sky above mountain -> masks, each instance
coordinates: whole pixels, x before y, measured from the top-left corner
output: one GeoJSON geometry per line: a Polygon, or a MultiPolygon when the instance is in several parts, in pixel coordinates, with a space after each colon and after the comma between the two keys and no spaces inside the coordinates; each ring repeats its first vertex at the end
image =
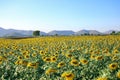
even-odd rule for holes
{"type": "Polygon", "coordinates": [[[105,32],[104,31],[115,29],[113,30],[120,30],[120,0],[0,0],[0,27],[6,28],[6,29],[10,28],[24,30],[41,30],[47,32],[51,31],[52,30],[70,30],[77,31],[83,29],[96,30],[105,32]]]}

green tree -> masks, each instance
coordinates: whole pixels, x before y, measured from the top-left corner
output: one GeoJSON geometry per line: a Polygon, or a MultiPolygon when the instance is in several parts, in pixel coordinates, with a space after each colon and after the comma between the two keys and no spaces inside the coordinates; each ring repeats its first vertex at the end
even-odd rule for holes
{"type": "Polygon", "coordinates": [[[58,36],[58,34],[55,34],[55,36],[58,36]]]}
{"type": "Polygon", "coordinates": [[[91,35],[88,33],[84,33],[84,35],[91,35]]]}
{"type": "Polygon", "coordinates": [[[114,31],[112,31],[111,35],[115,35],[116,32],[114,31]]]}
{"type": "Polygon", "coordinates": [[[33,32],[33,36],[40,36],[40,31],[38,30],[34,31],[33,32]]]}
{"type": "Polygon", "coordinates": [[[120,35],[120,32],[115,33],[118,35],[120,35]]]}

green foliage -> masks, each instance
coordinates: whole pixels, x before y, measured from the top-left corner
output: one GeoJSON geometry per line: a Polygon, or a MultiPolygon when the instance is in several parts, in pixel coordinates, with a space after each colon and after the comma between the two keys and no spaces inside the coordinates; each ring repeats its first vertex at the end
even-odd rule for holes
{"type": "Polygon", "coordinates": [[[40,36],[40,32],[41,31],[37,30],[33,32],[33,36],[40,36]]]}
{"type": "Polygon", "coordinates": [[[111,35],[120,35],[120,32],[118,32],[112,31],[111,35]]]}
{"type": "Polygon", "coordinates": [[[112,31],[111,35],[115,35],[116,32],[114,31],[112,31]]]}
{"type": "Polygon", "coordinates": [[[120,35],[120,32],[115,33],[118,35],[120,35]]]}
{"type": "Polygon", "coordinates": [[[17,40],[15,39],[0,39],[0,80],[120,80],[120,77],[118,73],[120,73],[120,46],[120,36],[116,36],[112,35],[112,36],[69,36],[50,37],[52,36],[47,37],[31,38],[17,40]],[[60,65],[61,61],[63,63],[60,65]]]}

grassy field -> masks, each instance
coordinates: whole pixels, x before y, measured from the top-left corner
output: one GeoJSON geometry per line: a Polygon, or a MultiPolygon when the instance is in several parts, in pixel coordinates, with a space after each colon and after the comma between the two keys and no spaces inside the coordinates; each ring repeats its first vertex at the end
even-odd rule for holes
{"type": "Polygon", "coordinates": [[[67,37],[61,36],[63,37],[42,37],[36,38],[16,39],[0,39],[0,80],[120,80],[120,36],[65,36],[67,37]]]}

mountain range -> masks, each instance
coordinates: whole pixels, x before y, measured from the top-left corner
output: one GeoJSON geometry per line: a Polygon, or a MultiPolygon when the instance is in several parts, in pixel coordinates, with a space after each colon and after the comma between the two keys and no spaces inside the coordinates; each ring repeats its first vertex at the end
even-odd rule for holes
{"type": "MultiPolygon", "coordinates": [[[[82,30],[75,32],[71,30],[54,30],[47,33],[42,31],[40,31],[40,35],[76,35],[89,34],[97,35],[100,34],[109,34],[113,31],[114,31],[116,30],[111,30],[104,32],[103,33],[96,30],[82,30]]],[[[0,37],[5,37],[14,36],[21,37],[32,36],[33,32],[32,30],[23,30],[9,29],[5,29],[1,27],[0,28],[0,37]]],[[[117,30],[116,32],[118,32],[117,30]]]]}

